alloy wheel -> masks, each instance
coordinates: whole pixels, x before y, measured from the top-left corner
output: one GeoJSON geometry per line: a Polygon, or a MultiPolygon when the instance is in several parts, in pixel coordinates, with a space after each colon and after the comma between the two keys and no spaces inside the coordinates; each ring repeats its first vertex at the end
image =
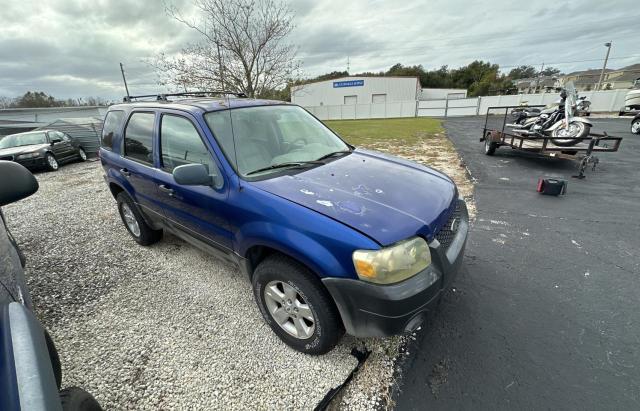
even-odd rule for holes
{"type": "Polygon", "coordinates": [[[636,134],[640,134],[640,120],[637,120],[633,122],[631,128],[632,133],[636,134]]]}
{"type": "Polygon", "coordinates": [[[122,212],[125,223],[131,232],[135,237],[139,237],[141,233],[139,225],[137,220],[133,212],[130,207],[127,203],[122,203],[122,212]]]}
{"type": "Polygon", "coordinates": [[[264,289],[264,300],[270,315],[282,329],[292,336],[299,339],[308,339],[314,334],[316,322],[315,316],[307,303],[297,290],[289,284],[282,281],[270,281],[264,289]]]}
{"type": "Polygon", "coordinates": [[[51,154],[47,155],[47,161],[52,170],[57,170],[59,166],[57,161],[51,154]]]}
{"type": "Polygon", "coordinates": [[[85,161],[87,158],[87,156],[85,152],[81,147],[79,150],[79,156],[82,161],[85,161]]]}

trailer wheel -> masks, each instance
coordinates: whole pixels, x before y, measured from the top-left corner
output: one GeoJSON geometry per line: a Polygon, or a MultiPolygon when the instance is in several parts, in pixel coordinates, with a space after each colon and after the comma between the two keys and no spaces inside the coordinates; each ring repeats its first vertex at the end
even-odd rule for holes
{"type": "Polygon", "coordinates": [[[485,154],[490,156],[493,155],[498,147],[498,143],[489,140],[490,136],[491,135],[487,135],[485,138],[485,142],[484,149],[485,154]]]}

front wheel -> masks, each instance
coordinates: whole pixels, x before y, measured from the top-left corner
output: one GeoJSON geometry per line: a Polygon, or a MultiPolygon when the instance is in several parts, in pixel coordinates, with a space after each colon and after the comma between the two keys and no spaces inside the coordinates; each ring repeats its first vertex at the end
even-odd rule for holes
{"type": "Polygon", "coordinates": [[[566,147],[575,145],[581,142],[581,138],[587,137],[589,134],[591,126],[585,123],[577,121],[571,121],[568,128],[564,124],[552,131],[552,137],[551,142],[557,146],[566,147]]]}
{"type": "Polygon", "coordinates": [[[638,118],[633,121],[631,125],[631,133],[636,134],[640,134],[640,118],[638,118]]]}
{"type": "Polygon", "coordinates": [[[62,409],[64,411],[102,411],[102,408],[95,398],[88,392],[78,387],[70,387],[59,392],[62,409]]]}
{"type": "Polygon", "coordinates": [[[49,171],[57,171],[59,167],[59,165],[56,158],[55,157],[52,153],[46,153],[45,158],[46,166],[49,171]]]}
{"type": "Polygon", "coordinates": [[[259,264],[254,273],[252,281],[254,296],[265,321],[280,339],[295,350],[316,356],[331,351],[345,332],[337,309],[333,301],[316,276],[302,265],[297,262],[282,255],[273,255],[259,264]]]}

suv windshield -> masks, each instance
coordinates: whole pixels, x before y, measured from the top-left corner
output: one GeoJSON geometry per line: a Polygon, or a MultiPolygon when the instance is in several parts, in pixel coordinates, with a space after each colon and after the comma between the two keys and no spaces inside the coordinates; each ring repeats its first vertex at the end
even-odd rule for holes
{"type": "Polygon", "coordinates": [[[349,152],[351,148],[319,121],[300,107],[283,105],[277,106],[269,106],[249,107],[205,113],[205,119],[227,158],[241,176],[254,175],[273,172],[289,167],[299,167],[305,165],[323,164],[313,160],[328,158],[333,153],[349,152]]]}
{"type": "Polygon", "coordinates": [[[38,133],[18,134],[10,135],[6,136],[0,140],[0,149],[5,148],[16,147],[37,144],[43,144],[47,143],[46,136],[42,131],[38,133]]]}

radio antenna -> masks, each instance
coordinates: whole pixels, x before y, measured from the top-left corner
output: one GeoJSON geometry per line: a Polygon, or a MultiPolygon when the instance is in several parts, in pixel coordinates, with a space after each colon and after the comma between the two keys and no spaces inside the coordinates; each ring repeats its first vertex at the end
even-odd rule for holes
{"type": "MultiPolygon", "coordinates": [[[[230,101],[229,93],[226,93],[225,96],[226,97],[227,109],[229,113],[229,117],[231,129],[233,143],[234,157],[235,168],[239,176],[240,174],[238,164],[236,142],[236,138],[234,129],[233,124],[233,119],[230,101]]],[[[242,178],[239,177],[238,182],[240,192],[242,189],[242,178]]]]}

